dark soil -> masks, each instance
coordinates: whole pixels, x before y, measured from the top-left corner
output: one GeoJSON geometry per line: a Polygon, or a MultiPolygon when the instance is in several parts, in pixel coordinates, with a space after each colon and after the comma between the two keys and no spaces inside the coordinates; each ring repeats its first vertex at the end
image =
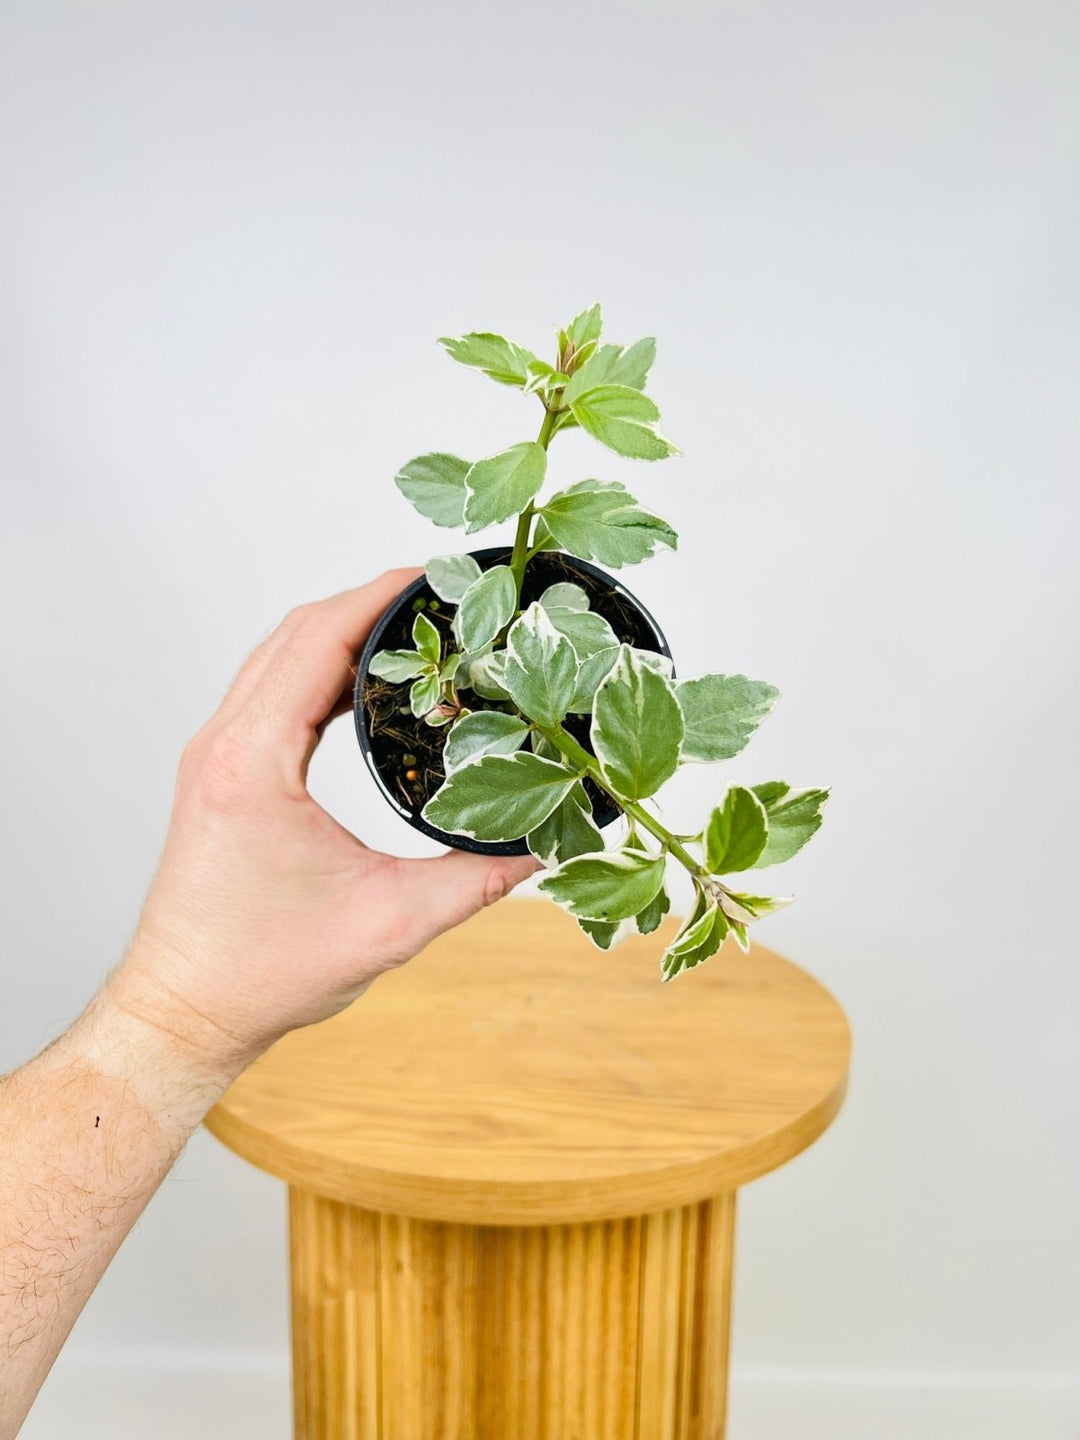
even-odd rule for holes
{"type": "MultiPolygon", "coordinates": [[[[409,707],[410,682],[395,684],[367,675],[363,683],[363,700],[370,737],[372,757],[387,786],[408,810],[418,814],[443,782],[442,750],[449,727],[434,728],[413,716],[409,707]]],[[[534,602],[549,585],[566,580],[580,585],[589,596],[590,607],[607,620],[620,640],[642,649],[658,650],[654,629],[639,609],[598,577],[579,567],[575,560],[559,552],[541,553],[530,560],[522,591],[522,608],[534,602]]],[[[448,638],[455,607],[440,600],[425,582],[414,598],[391,620],[379,641],[379,649],[412,649],[411,627],[417,610],[422,610],[448,638]]],[[[609,822],[616,813],[609,798],[586,780],[595,820],[602,825],[609,822]]],[[[563,725],[591,752],[589,737],[590,716],[568,716],[563,725]]],[[[477,557],[482,569],[510,561],[510,550],[477,557]]],[[[474,703],[470,708],[508,710],[512,707],[465,692],[474,703]]]]}

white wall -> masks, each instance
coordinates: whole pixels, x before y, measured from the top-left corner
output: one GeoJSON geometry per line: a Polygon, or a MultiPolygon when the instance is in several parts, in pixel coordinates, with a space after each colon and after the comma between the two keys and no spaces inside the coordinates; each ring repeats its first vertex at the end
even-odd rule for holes
{"type": "MultiPolygon", "coordinates": [[[[741,1371],[938,1383],[1066,1376],[1078,1352],[1075,884],[1077,563],[1078,10],[1067,4],[797,2],[525,5],[178,4],[5,0],[0,7],[0,441],[2,578],[0,1066],[18,1063],[74,1015],[124,945],[161,842],[176,755],[250,647],[287,607],[446,547],[389,483],[398,462],[429,447],[480,455],[532,433],[524,401],[452,366],[433,344],[436,335],[492,326],[539,347],[555,323],[600,296],[615,338],[660,337],[654,388],[685,460],[635,468],[573,436],[558,444],[557,477],[624,477],[683,532],[681,549],[628,577],[665,626],[682,669],[743,668],[781,684],[786,702],[733,772],[835,785],[827,829],[790,874],[801,901],[762,935],[818,973],[849,1008],[857,1043],[851,1102],[816,1150],[744,1195],[735,1353],[741,1371]]],[[[54,1384],[83,1357],[233,1355],[274,1366],[285,1351],[283,1204],[277,1185],[199,1137],[94,1299],[54,1384]]],[[[378,845],[423,850],[373,792],[345,722],[327,740],[313,783],[333,811],[378,845]]]]}

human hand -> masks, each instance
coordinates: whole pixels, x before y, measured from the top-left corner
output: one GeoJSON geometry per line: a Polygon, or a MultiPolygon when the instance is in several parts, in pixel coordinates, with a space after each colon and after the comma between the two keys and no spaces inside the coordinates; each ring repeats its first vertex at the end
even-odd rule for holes
{"type": "Polygon", "coordinates": [[[293,611],[248,660],[216,715],[190,742],[180,764],[173,813],[163,856],[130,951],[105,988],[109,998],[129,1014],[164,1031],[226,1081],[284,1032],[327,1017],[356,999],[377,975],[409,959],[439,934],[500,897],[538,868],[531,856],[502,858],[452,851],[436,859],[405,860],[371,850],[320,807],[306,789],[307,768],[326,721],[343,708],[353,680],[356,654],[382,611],[419,572],[395,569],[362,587],[293,611]]]}

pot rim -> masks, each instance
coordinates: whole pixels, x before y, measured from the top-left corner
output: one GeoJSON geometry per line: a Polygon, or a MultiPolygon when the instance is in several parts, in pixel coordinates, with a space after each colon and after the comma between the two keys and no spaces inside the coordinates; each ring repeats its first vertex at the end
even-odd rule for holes
{"type": "MultiPolygon", "coordinates": [[[[357,738],[367,766],[384,798],[394,811],[414,829],[447,847],[490,856],[517,856],[529,853],[526,841],[484,842],[442,831],[428,822],[417,812],[408,809],[391,790],[374,760],[363,699],[363,688],[370,663],[388,626],[428,583],[425,572],[405,588],[383,613],[372,629],[358,659],[353,694],[353,715],[357,738]]],[[[620,580],[590,562],[561,551],[539,553],[557,555],[572,567],[578,568],[595,580],[602,581],[635,609],[654,633],[657,654],[673,659],[665,635],[649,610],[620,580]]],[[[508,560],[512,553],[510,545],[484,547],[467,553],[484,569],[508,560]]],[[[603,829],[618,817],[615,810],[609,818],[597,822],[603,829]]]]}

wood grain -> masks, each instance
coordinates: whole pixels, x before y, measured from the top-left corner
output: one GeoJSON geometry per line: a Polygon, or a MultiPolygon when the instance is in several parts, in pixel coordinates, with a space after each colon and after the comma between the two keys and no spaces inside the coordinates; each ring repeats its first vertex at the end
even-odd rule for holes
{"type": "Polygon", "coordinates": [[[675,1440],[719,1440],[723,1437],[733,1249],[734,1195],[648,1216],[571,1225],[515,1227],[446,1224],[372,1212],[294,1189],[290,1193],[293,1288],[295,1434],[298,1440],[675,1440]]]}
{"type": "Polygon", "coordinates": [[[334,1019],[285,1037],[239,1079],[207,1119],[213,1133],[249,1160],[299,1188],[370,1209],[421,1219],[488,1225],[581,1223],[681,1208],[729,1191],[798,1154],[827,1127],[843,1100],[851,1041],[843,1012],[826,990],[798,967],[758,946],[746,957],[730,943],[707,964],[667,985],[659,984],[657,958],[674,921],[658,935],[630,940],[608,956],[591,947],[568,917],[547,902],[511,899],[434,943],[410,965],[379,980],[362,1000],[334,1019]]]}

